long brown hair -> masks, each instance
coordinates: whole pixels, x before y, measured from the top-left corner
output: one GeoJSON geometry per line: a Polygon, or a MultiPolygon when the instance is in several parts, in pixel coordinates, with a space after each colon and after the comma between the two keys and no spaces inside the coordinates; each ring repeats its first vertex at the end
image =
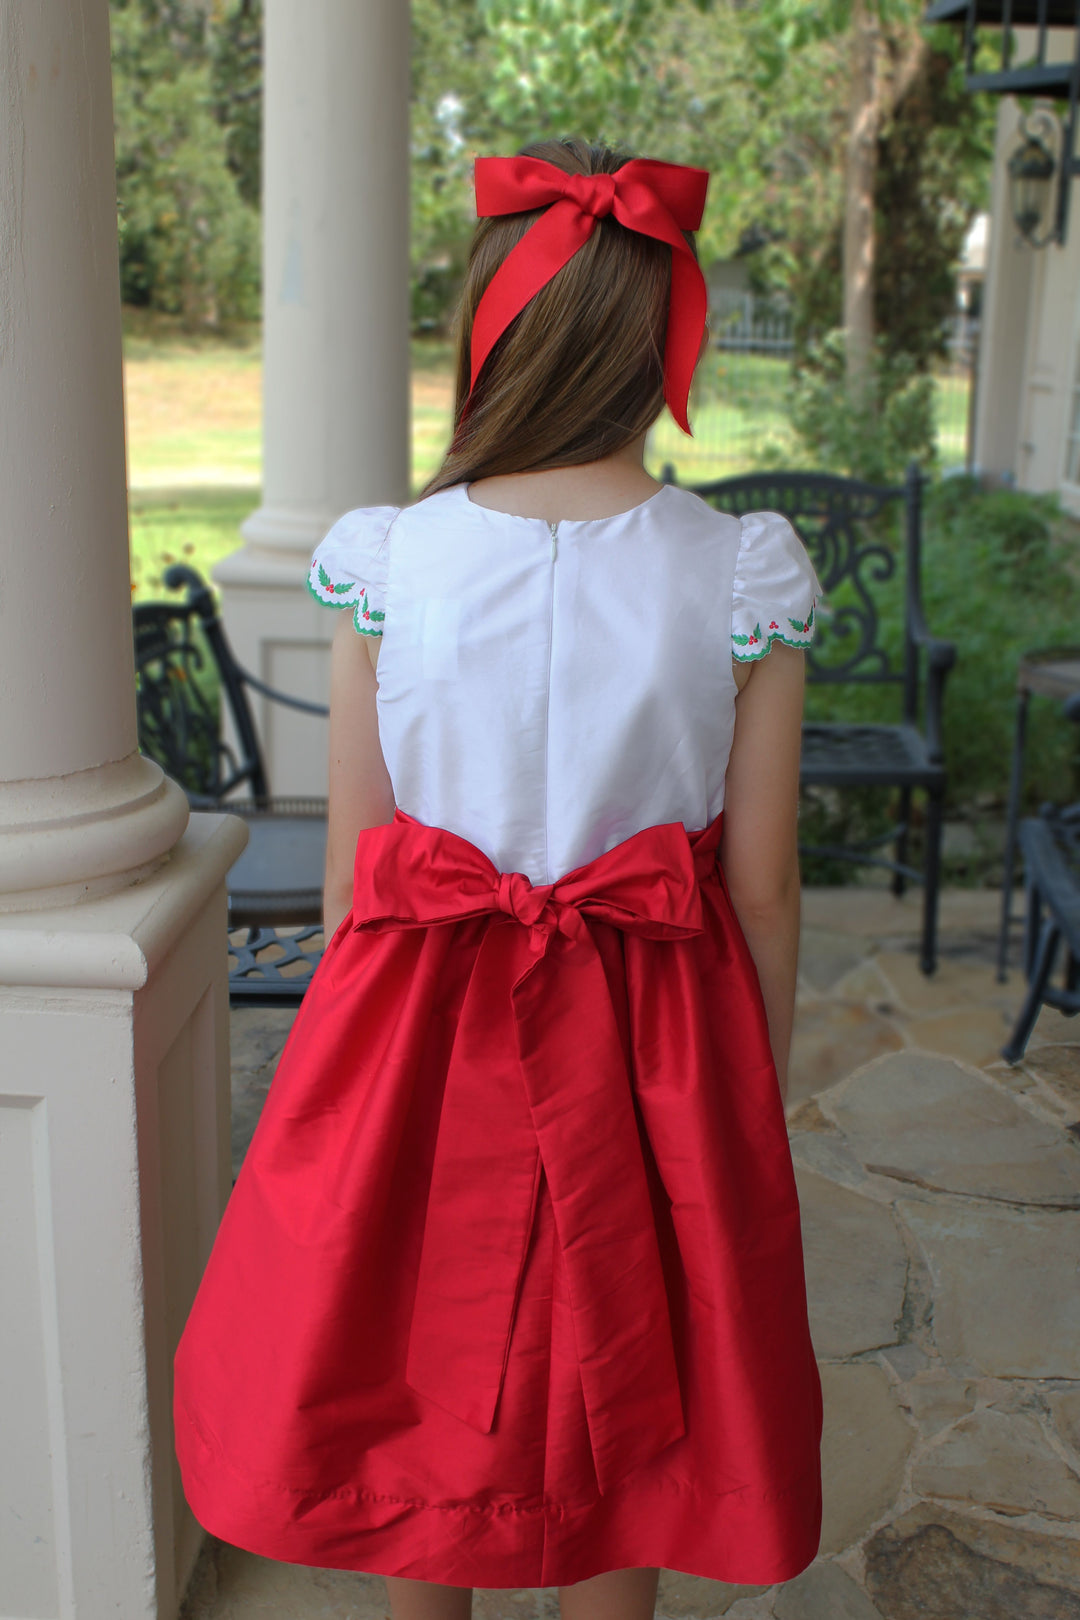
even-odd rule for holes
{"type": "MultiPolygon", "coordinates": [[[[481,298],[498,267],[543,210],[479,219],[473,238],[457,318],[455,432],[441,466],[421,495],[493,475],[586,463],[615,452],[643,434],[663,407],[663,352],[671,277],[671,247],[622,226],[610,215],[599,220],[588,240],[531,300],[498,339],[480,373],[467,412],[472,322],[481,298]]],[[[517,155],[543,159],[572,174],[615,173],[631,156],[575,139],[541,141],[524,146],[517,155]]]]}

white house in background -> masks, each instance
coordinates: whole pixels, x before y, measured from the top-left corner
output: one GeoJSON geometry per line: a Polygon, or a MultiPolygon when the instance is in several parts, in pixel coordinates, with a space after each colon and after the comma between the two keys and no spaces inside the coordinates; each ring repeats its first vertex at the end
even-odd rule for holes
{"type": "Polygon", "coordinates": [[[974,217],[965,239],[958,268],[958,301],[962,309],[973,311],[981,308],[982,290],[985,279],[988,255],[990,219],[989,212],[980,212],[974,217]]]}
{"type": "Polygon", "coordinates": [[[1059,491],[1063,506],[1080,516],[1080,211],[1075,196],[1065,243],[1036,248],[1022,240],[1012,218],[1009,196],[1008,160],[1018,143],[1020,108],[1011,96],[999,108],[994,170],[992,219],[983,302],[975,444],[976,470],[984,476],[1006,480],[1030,491],[1059,491]]]}
{"type": "Polygon", "coordinates": [[[975,433],[975,468],[980,475],[1035,492],[1057,491],[1065,507],[1080,516],[1080,198],[1077,194],[1077,103],[1080,90],[1080,31],[1075,0],[935,0],[926,19],[956,24],[972,42],[980,28],[996,25],[1002,63],[991,72],[977,71],[969,55],[967,87],[1000,93],[986,271],[983,294],[975,433]],[[1031,233],[1041,247],[1025,239],[1016,222],[1017,201],[1009,165],[1025,139],[1017,96],[1035,97],[1036,112],[1027,122],[1052,150],[1054,173],[1043,185],[1044,219],[1031,233]],[[1008,16],[1012,30],[999,27],[1008,16]]]}

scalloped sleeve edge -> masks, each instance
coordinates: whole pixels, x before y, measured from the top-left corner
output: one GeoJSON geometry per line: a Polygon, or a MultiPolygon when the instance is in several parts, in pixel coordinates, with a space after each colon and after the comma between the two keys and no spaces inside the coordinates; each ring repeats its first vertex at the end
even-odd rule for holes
{"type": "Polygon", "coordinates": [[[358,633],[369,636],[382,636],[385,618],[386,563],[385,542],[400,508],[395,507],[365,507],[347,512],[333,524],[313,552],[307,578],[307,588],[321,605],[337,608],[352,607],[354,625],[358,633]]]}
{"type": "Polygon", "coordinates": [[[746,513],[740,520],[740,540],[733,587],[731,638],[731,657],[738,662],[756,661],[767,654],[775,641],[804,650],[813,642],[824,591],[807,551],[789,519],[777,512],[746,513]]]}

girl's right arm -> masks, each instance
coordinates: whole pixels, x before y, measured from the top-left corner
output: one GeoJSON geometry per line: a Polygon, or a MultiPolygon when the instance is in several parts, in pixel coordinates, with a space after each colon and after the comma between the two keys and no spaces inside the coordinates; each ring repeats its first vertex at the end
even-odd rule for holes
{"type": "MultiPolygon", "coordinates": [[[[720,857],[731,901],[756,966],[767,1013],[771,1045],[783,1100],[787,1101],[787,1076],[794,1012],[800,917],[800,882],[797,846],[797,824],[805,652],[776,640],[767,655],[752,663],[736,700],[735,731],[725,779],[720,857]]],[[[748,667],[735,665],[738,676],[748,667]]]]}

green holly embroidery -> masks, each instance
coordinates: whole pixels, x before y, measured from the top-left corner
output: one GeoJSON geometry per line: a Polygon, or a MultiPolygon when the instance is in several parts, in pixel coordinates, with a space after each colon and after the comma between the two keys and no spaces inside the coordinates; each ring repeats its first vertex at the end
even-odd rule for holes
{"type": "Polygon", "coordinates": [[[333,606],[351,606],[356,599],[352,593],[362,588],[351,581],[335,583],[320,562],[313,561],[307,580],[308,587],[315,599],[324,605],[333,606]],[[346,600],[337,600],[343,596],[346,600]]]}
{"type": "Polygon", "coordinates": [[[733,651],[732,657],[739,661],[751,661],[761,657],[769,651],[773,641],[778,639],[790,646],[804,647],[810,639],[814,624],[816,603],[812,605],[806,620],[788,617],[787,622],[799,639],[784,634],[776,620],[771,620],[767,630],[763,632],[760,622],[756,623],[752,632],[745,634],[732,632],[733,648],[737,646],[756,649],[742,654],[733,651]]]}
{"type": "Polygon", "coordinates": [[[359,634],[378,636],[383,634],[382,624],[385,618],[385,612],[371,607],[366,588],[352,581],[335,583],[320,561],[314,559],[306,582],[311,593],[321,604],[336,607],[354,606],[354,625],[359,634]]]}
{"type": "Polygon", "coordinates": [[[321,587],[332,594],[341,594],[350,591],[353,587],[351,582],[334,583],[320,562],[318,566],[318,580],[321,587]]]}
{"type": "Polygon", "coordinates": [[[354,623],[357,630],[360,634],[376,636],[381,636],[383,633],[381,625],[386,616],[383,611],[366,606],[367,592],[362,588],[360,600],[357,602],[354,615],[354,623]]]}

